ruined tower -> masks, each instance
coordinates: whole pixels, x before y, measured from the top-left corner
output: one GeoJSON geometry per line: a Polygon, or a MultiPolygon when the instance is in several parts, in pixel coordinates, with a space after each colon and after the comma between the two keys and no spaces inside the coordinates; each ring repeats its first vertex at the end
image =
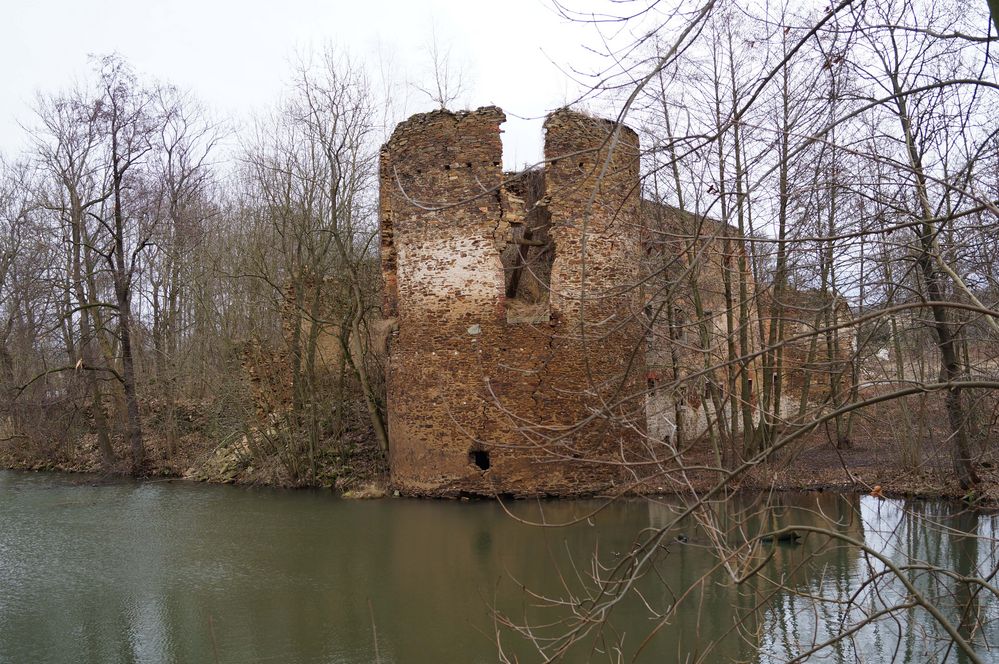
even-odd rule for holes
{"type": "Polygon", "coordinates": [[[642,245],[638,217],[639,145],[637,135],[627,127],[564,109],[551,114],[545,124],[545,169],[504,175],[499,127],[506,116],[495,106],[468,112],[438,111],[417,115],[399,124],[380,155],[380,224],[385,316],[398,318],[398,330],[390,341],[387,382],[391,477],[394,486],[409,494],[576,494],[605,490],[626,481],[621,462],[638,458],[645,425],[642,305],[637,286],[642,245]]]}

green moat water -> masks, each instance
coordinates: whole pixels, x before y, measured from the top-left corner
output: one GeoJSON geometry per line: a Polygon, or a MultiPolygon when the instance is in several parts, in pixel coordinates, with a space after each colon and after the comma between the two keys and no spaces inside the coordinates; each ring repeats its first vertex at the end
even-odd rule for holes
{"type": "MultiPolygon", "coordinates": [[[[0,472],[0,662],[218,662],[361,663],[543,661],[536,647],[497,621],[494,610],[516,622],[530,622],[541,639],[563,633],[572,602],[582,598],[596,558],[607,567],[616,565],[642,531],[671,523],[675,508],[667,502],[622,500],[572,527],[543,529],[518,522],[496,502],[452,502],[408,500],[346,501],[326,494],[164,482],[95,484],[91,477],[0,472]],[[543,608],[535,594],[568,603],[562,608],[543,608]]],[[[863,616],[905,596],[898,583],[862,588],[861,581],[884,567],[852,545],[830,545],[811,535],[801,546],[777,546],[761,574],[739,585],[721,569],[704,530],[689,523],[671,532],[653,556],[654,567],[612,612],[602,637],[591,633],[562,661],[636,661],[786,662],[863,616]],[[672,615],[667,609],[694,584],[672,615]],[[810,594],[838,601],[816,603],[810,594]]],[[[948,503],[884,501],[854,496],[784,494],[770,499],[777,506],[760,516],[757,502],[743,496],[714,511],[719,523],[749,532],[766,524],[826,527],[861,541],[899,565],[918,559],[969,575],[989,576],[999,563],[995,540],[997,517],[967,513],[948,503]]],[[[857,631],[853,637],[810,658],[809,662],[964,661],[924,609],[907,609],[857,631]]],[[[988,590],[974,597],[954,580],[913,570],[910,577],[974,643],[984,661],[999,661],[999,608],[988,590]],[[953,601],[972,608],[963,619],[953,601]]],[[[520,502],[507,506],[521,518],[567,521],[601,505],[594,501],[520,502]]]]}

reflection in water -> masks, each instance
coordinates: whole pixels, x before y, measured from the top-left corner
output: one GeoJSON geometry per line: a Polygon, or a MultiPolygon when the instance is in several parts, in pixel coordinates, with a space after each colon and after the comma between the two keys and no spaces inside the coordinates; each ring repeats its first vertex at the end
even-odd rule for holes
{"type": "MultiPolygon", "coordinates": [[[[782,583],[789,590],[764,610],[764,631],[771,638],[761,643],[759,661],[786,661],[798,658],[824,662],[861,661],[936,662],[969,662],[940,624],[922,608],[884,560],[901,571],[917,592],[943,614],[986,660],[993,658],[989,650],[997,635],[997,598],[992,592],[963,578],[991,578],[997,571],[994,517],[963,510],[960,505],[941,501],[883,501],[867,497],[851,499],[851,511],[857,516],[858,533],[843,532],[864,543],[864,549],[829,541],[801,571],[789,574],[782,583]]],[[[814,525],[797,516],[794,523],[814,525]]]]}
{"type": "MultiPolygon", "coordinates": [[[[537,649],[550,647],[602,598],[594,578],[629,578],[628,553],[649,535],[669,526],[650,553],[649,566],[608,614],[604,629],[585,629],[564,661],[658,661],[787,661],[910,596],[876,557],[841,541],[811,533],[798,544],[743,545],[760,534],[787,526],[823,528],[857,541],[901,567],[920,560],[964,576],[990,577],[997,568],[994,518],[965,512],[943,503],[889,501],[829,495],[779,495],[715,504],[676,526],[676,502],[623,500],[586,519],[599,502],[517,502],[510,507],[519,517],[555,523],[582,519],[568,528],[535,528],[511,519],[498,504],[390,500],[350,503],[319,493],[258,490],[173,483],[90,485],[75,477],[0,473],[0,662],[371,662],[376,648],[382,662],[496,662],[500,652],[511,661],[542,661],[537,649]],[[500,623],[531,624],[530,639],[500,623]]],[[[815,654],[810,661],[965,661],[923,609],[914,608],[884,616],[815,654]]],[[[996,640],[997,600],[989,590],[923,567],[906,569],[907,578],[981,649],[996,640]]]]}

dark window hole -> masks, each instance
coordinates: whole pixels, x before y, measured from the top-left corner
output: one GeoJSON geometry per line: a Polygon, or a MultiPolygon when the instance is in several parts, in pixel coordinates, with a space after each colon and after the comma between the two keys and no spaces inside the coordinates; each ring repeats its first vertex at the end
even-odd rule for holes
{"type": "Polygon", "coordinates": [[[473,450],[469,452],[469,460],[482,471],[490,469],[490,463],[489,452],[484,450],[473,450]]]}

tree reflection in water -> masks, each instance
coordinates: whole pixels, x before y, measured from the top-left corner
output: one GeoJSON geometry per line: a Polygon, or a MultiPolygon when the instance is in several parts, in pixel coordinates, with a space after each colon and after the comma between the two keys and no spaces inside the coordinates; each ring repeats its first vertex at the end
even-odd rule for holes
{"type": "MultiPolygon", "coordinates": [[[[868,496],[819,494],[771,494],[706,503],[678,524],[677,517],[687,507],[672,501],[647,501],[648,525],[625,551],[598,550],[589,562],[557,560],[562,594],[532,594],[535,614],[522,613],[520,621],[501,611],[505,628],[525,637],[543,654],[572,661],[582,653],[609,653],[612,662],[675,657],[678,661],[965,662],[986,660],[998,634],[999,605],[992,582],[999,565],[995,544],[995,517],[942,501],[882,500],[868,496]]],[[[518,508],[519,517],[556,523],[569,515],[547,506],[533,513],[518,508]]],[[[602,512],[588,520],[598,524],[614,517],[602,512]]]]}

